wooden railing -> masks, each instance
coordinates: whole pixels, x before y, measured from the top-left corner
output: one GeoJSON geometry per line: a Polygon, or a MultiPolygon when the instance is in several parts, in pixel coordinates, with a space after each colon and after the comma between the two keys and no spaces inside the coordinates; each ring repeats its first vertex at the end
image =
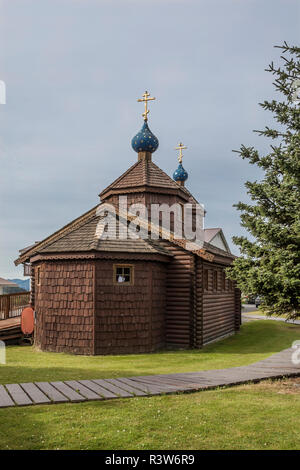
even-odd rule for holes
{"type": "Polygon", "coordinates": [[[0,320],[4,320],[10,318],[20,316],[22,311],[24,307],[28,306],[30,301],[30,292],[21,292],[19,293],[14,293],[10,294],[0,295],[0,320]]]}

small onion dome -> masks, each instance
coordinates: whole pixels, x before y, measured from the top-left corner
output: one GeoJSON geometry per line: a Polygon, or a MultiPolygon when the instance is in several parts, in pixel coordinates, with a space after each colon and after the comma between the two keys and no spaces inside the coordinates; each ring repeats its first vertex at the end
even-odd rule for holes
{"type": "Polygon", "coordinates": [[[178,167],[173,174],[173,179],[176,181],[186,181],[188,178],[188,174],[184,168],[183,167],[181,163],[179,163],[178,167]]]}
{"type": "Polygon", "coordinates": [[[148,126],[147,121],[145,121],[141,129],[132,139],[131,144],[133,149],[137,152],[148,152],[152,153],[156,151],[159,145],[158,139],[156,137],[150,130],[148,126]]]}

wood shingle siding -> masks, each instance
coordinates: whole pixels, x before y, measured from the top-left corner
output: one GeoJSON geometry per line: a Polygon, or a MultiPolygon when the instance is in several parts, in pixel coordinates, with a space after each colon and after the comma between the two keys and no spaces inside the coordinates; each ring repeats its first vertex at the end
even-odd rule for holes
{"type": "Polygon", "coordinates": [[[113,263],[109,261],[98,261],[96,265],[96,304],[95,327],[95,354],[131,353],[148,352],[153,351],[165,345],[165,336],[164,331],[166,268],[164,264],[150,261],[138,261],[134,263],[135,275],[134,285],[126,285],[122,283],[118,285],[112,283],[113,269],[113,263]]]}
{"type": "Polygon", "coordinates": [[[35,342],[36,346],[44,350],[60,352],[72,352],[78,354],[93,354],[93,321],[94,317],[93,300],[93,262],[76,260],[76,262],[44,262],[39,264],[41,280],[40,285],[35,287],[35,301],[36,319],[35,342]]]}

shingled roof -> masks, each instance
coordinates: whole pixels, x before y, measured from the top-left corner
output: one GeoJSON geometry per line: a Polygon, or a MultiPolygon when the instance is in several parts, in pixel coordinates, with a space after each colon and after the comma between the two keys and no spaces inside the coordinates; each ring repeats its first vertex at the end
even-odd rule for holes
{"type": "Polygon", "coordinates": [[[97,238],[97,228],[101,222],[102,217],[95,215],[96,216],[79,227],[38,251],[40,253],[78,252],[95,250],[98,251],[121,252],[148,253],[169,255],[168,251],[164,249],[159,245],[147,239],[145,240],[141,238],[135,239],[125,238],[127,239],[118,239],[118,232],[116,233],[117,237],[113,238],[110,234],[106,239],[97,238]]]}
{"type": "Polygon", "coordinates": [[[186,189],[177,183],[154,163],[151,159],[146,159],[146,158],[138,161],[111,184],[100,193],[101,200],[106,198],[110,192],[120,192],[126,189],[135,189],[143,187],[151,187],[156,189],[160,188],[165,190],[178,191],[184,194],[185,198],[192,196],[186,189]]]}
{"type": "MultiPolygon", "coordinates": [[[[106,234],[107,238],[103,239],[97,235],[97,229],[103,218],[97,211],[101,204],[88,213],[89,217],[83,216],[81,222],[79,221],[73,226],[69,224],[48,238],[33,246],[25,252],[21,253],[21,256],[16,260],[16,264],[22,263],[34,256],[38,254],[65,253],[70,253],[94,251],[101,252],[110,252],[150,254],[156,254],[168,256],[173,256],[157,242],[149,239],[138,238],[134,239],[129,238],[123,239],[118,239],[119,229],[119,224],[117,224],[118,231],[115,238],[110,234],[106,234]]],[[[125,223],[122,218],[117,216],[121,225],[125,223]]]]}
{"type": "MultiPolygon", "coordinates": [[[[132,239],[128,237],[124,239],[119,238],[119,230],[122,225],[128,224],[131,219],[126,220],[116,212],[113,216],[117,218],[120,223],[115,225],[117,229],[116,236],[108,232],[104,238],[99,235],[106,223],[106,216],[103,216],[104,211],[110,206],[103,202],[87,213],[64,227],[42,241],[30,247],[24,252],[23,249],[20,256],[15,262],[16,265],[26,262],[36,255],[44,255],[91,252],[99,252],[147,254],[151,254],[162,255],[172,257],[171,252],[164,247],[160,240],[155,240],[145,237],[132,239]]],[[[234,258],[236,257],[206,242],[204,244],[204,250],[215,255],[221,255],[227,258],[234,258]]],[[[170,242],[185,248],[184,240],[178,240],[170,238],[170,242]]],[[[149,223],[145,221],[145,228],[141,227],[140,235],[143,229],[148,235],[149,223]]],[[[205,256],[199,252],[199,256],[205,256]]],[[[172,238],[172,232],[170,234],[172,238]]]]}

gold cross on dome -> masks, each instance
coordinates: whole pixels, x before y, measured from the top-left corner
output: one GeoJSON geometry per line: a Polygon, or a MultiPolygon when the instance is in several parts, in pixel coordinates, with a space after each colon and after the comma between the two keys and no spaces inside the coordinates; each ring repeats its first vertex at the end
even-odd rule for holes
{"type": "Polygon", "coordinates": [[[175,148],[175,150],[179,150],[179,154],[178,159],[179,163],[182,163],[182,158],[183,156],[182,151],[183,149],[187,149],[186,145],[185,147],[181,142],[177,145],[179,146],[175,148]]]}
{"type": "Polygon", "coordinates": [[[146,92],[142,95],[143,97],[143,98],[136,100],[139,102],[144,102],[145,104],[145,110],[143,114],[141,115],[143,116],[145,121],[149,120],[148,119],[147,116],[149,112],[147,103],[151,100],[155,100],[157,98],[153,97],[150,97],[150,93],[147,92],[149,91],[144,91],[146,92]]]}

